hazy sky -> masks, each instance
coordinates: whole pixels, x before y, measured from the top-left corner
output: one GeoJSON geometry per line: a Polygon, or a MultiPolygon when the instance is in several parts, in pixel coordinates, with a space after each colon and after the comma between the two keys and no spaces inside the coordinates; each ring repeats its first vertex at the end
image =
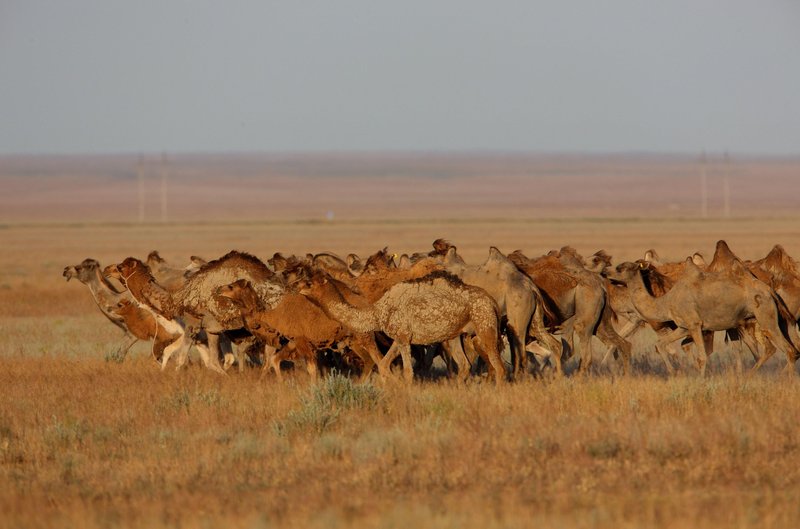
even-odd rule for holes
{"type": "Polygon", "coordinates": [[[0,4],[0,153],[49,153],[343,150],[463,150],[700,152],[800,154],[800,0],[613,0],[505,1],[429,0],[219,1],[3,0],[0,4]]]}

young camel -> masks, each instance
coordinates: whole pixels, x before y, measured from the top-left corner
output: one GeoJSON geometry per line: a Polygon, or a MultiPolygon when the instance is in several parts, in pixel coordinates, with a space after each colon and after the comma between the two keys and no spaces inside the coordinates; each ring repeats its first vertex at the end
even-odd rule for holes
{"type": "Polygon", "coordinates": [[[274,308],[266,310],[249,280],[240,279],[217,290],[218,295],[231,299],[240,310],[248,330],[260,338],[269,346],[264,369],[273,368],[281,381],[280,360],[300,359],[305,361],[309,373],[313,378],[317,378],[318,368],[317,351],[337,344],[345,341],[363,362],[362,379],[368,377],[376,361],[381,359],[374,341],[374,333],[352,333],[343,328],[342,324],[328,317],[321,308],[304,296],[294,293],[286,293],[274,308]],[[293,342],[284,345],[280,338],[293,342]]]}
{"type": "MultiPolygon", "coordinates": [[[[159,286],[153,279],[145,265],[132,258],[126,259],[128,267],[124,274],[134,286],[134,291],[150,284],[150,302],[156,312],[162,312],[161,304],[168,312],[163,314],[169,319],[180,316],[187,320],[192,327],[203,328],[208,337],[210,369],[222,371],[218,363],[221,345],[227,345],[228,336],[251,336],[245,329],[239,310],[228,299],[215,296],[216,289],[240,278],[249,279],[267,307],[274,306],[283,294],[284,287],[269,268],[257,258],[244,252],[232,251],[222,257],[207,263],[189,277],[177,291],[169,292],[159,286]]],[[[172,351],[179,351],[179,368],[185,360],[191,343],[190,334],[184,334],[184,339],[176,349],[167,348],[162,365],[166,364],[172,351]]],[[[244,367],[243,348],[238,347],[240,372],[244,367]]],[[[109,274],[114,273],[121,277],[119,266],[109,268],[109,274]]],[[[142,296],[134,293],[138,302],[142,296]]]]}
{"type": "Polygon", "coordinates": [[[158,322],[155,316],[151,312],[140,307],[130,299],[123,297],[111,311],[124,319],[128,331],[138,339],[146,341],[153,340],[152,351],[153,358],[159,363],[162,358],[164,349],[170,344],[174,342],[180,338],[180,334],[168,331],[165,327],[158,322]]]}
{"type": "Polygon", "coordinates": [[[151,312],[130,303],[132,298],[128,292],[120,291],[103,275],[100,264],[97,260],[88,258],[77,265],[64,267],[63,275],[68,281],[74,277],[89,288],[95,302],[102,314],[125,333],[122,343],[113,353],[114,358],[124,359],[131,347],[139,340],[146,340],[154,339],[153,351],[159,355],[166,345],[177,339],[177,335],[166,330],[164,326],[158,323],[151,312]]]}
{"type": "MultiPolygon", "coordinates": [[[[164,348],[160,368],[165,369],[170,356],[176,351],[180,352],[178,368],[182,366],[186,359],[186,355],[194,340],[193,332],[178,317],[182,315],[180,308],[172,294],[156,282],[149,270],[147,265],[135,258],[129,257],[119,264],[110,266],[106,268],[108,274],[120,280],[140,307],[149,309],[158,322],[169,332],[179,337],[164,348]]],[[[225,374],[218,361],[218,356],[213,356],[206,347],[198,347],[203,362],[205,366],[221,374],[225,374]]]]}
{"type": "Polygon", "coordinates": [[[308,285],[301,288],[300,292],[319,304],[328,315],[357,332],[382,332],[393,339],[393,344],[379,365],[379,373],[387,373],[390,364],[398,354],[402,356],[406,381],[413,380],[410,349],[411,344],[426,345],[447,342],[459,336],[467,327],[472,327],[477,337],[474,344],[494,375],[497,385],[505,382],[505,369],[500,356],[501,344],[499,330],[500,322],[497,305],[491,297],[482,289],[465,285],[457,278],[446,272],[439,271],[418,279],[402,282],[392,286],[379,300],[364,307],[356,307],[347,302],[325,275],[315,274],[308,285]]]}
{"type": "Polygon", "coordinates": [[[666,294],[656,298],[648,293],[640,272],[645,263],[623,263],[617,267],[611,278],[626,283],[636,309],[645,320],[662,322],[673,321],[677,328],[659,337],[656,349],[662,348],[675,341],[691,336],[701,350],[697,360],[701,375],[705,376],[706,360],[706,349],[702,334],[704,330],[719,331],[740,327],[747,319],[755,318],[768,340],[787,355],[789,365],[793,367],[798,352],[794,345],[785,338],[778,325],[778,309],[772,292],[766,285],[755,283],[743,284],[733,281],[723,273],[703,272],[692,262],[690,257],[687,261],[685,273],[666,294]]]}

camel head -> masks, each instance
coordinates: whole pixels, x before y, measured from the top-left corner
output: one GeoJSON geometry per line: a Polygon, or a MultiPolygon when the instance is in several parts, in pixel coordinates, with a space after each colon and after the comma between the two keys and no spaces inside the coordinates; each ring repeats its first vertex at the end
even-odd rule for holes
{"type": "Polygon", "coordinates": [[[350,271],[356,276],[363,272],[364,264],[361,259],[357,254],[351,253],[346,256],[346,262],[350,271]]]}
{"type": "Polygon", "coordinates": [[[617,267],[607,269],[606,273],[606,277],[612,281],[624,284],[631,280],[640,272],[649,268],[649,264],[645,261],[641,260],[636,262],[624,262],[616,266],[617,267]]]}
{"type": "Polygon", "coordinates": [[[77,265],[65,267],[61,275],[68,281],[74,277],[83,283],[89,282],[100,266],[99,262],[94,259],[88,258],[77,265]]]}
{"type": "Polygon", "coordinates": [[[167,262],[162,258],[157,250],[154,250],[149,253],[145,262],[150,266],[157,263],[160,264],[167,262]]]}
{"type": "Polygon", "coordinates": [[[390,263],[392,256],[388,254],[388,247],[385,247],[368,258],[361,275],[368,274],[374,274],[386,271],[391,267],[390,263]]]}
{"type": "Polygon", "coordinates": [[[138,259],[132,257],[128,257],[122,262],[116,265],[110,265],[105,268],[103,272],[105,276],[117,279],[126,285],[128,278],[137,273],[145,273],[150,275],[150,271],[148,266],[138,259]]]}
{"type": "Polygon", "coordinates": [[[644,257],[644,261],[656,264],[656,265],[660,263],[660,258],[655,249],[650,249],[645,252],[644,257]]]}
{"type": "Polygon", "coordinates": [[[239,279],[231,283],[218,287],[215,291],[215,295],[219,297],[223,297],[231,300],[236,305],[241,307],[245,305],[244,300],[256,294],[250,281],[246,279],[239,279]]]}
{"type": "Polygon", "coordinates": [[[112,312],[118,315],[122,315],[130,313],[133,310],[137,308],[129,299],[123,299],[119,300],[112,312]]]}
{"type": "Polygon", "coordinates": [[[599,250],[590,257],[586,265],[587,269],[601,274],[605,274],[606,270],[612,267],[612,257],[603,250],[599,250]]]}
{"type": "Polygon", "coordinates": [[[453,248],[454,249],[456,248],[453,244],[443,238],[435,239],[432,244],[433,250],[429,254],[430,256],[434,256],[438,255],[443,256],[447,253],[449,249],[453,248]]]}

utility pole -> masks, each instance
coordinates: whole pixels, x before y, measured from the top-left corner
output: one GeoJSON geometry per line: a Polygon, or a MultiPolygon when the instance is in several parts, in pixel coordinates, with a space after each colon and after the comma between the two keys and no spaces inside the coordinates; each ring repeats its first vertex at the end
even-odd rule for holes
{"type": "Polygon", "coordinates": [[[729,156],[727,151],[725,151],[724,156],[724,170],[723,193],[724,212],[724,216],[726,219],[731,217],[730,188],[729,176],[730,172],[730,161],[729,156]]]}
{"type": "Polygon", "coordinates": [[[167,177],[168,162],[166,154],[162,151],[160,167],[161,185],[161,222],[166,223],[168,218],[167,211],[167,185],[166,181],[167,177]]]}
{"type": "Polygon", "coordinates": [[[707,159],[705,149],[702,153],[701,162],[701,214],[702,218],[708,218],[708,200],[707,177],[707,169],[706,165],[707,159]]]}
{"type": "Polygon", "coordinates": [[[144,156],[140,153],[137,165],[138,200],[138,221],[140,224],[144,223],[145,215],[145,206],[144,183],[144,156]]]}

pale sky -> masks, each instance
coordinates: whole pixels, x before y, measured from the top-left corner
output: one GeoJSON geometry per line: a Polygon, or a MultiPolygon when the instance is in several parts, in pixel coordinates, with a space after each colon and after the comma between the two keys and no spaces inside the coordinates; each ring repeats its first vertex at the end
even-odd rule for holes
{"type": "Polygon", "coordinates": [[[245,1],[109,0],[3,0],[0,4],[0,153],[67,153],[285,151],[487,151],[696,153],[700,151],[790,155],[800,155],[800,0],[584,0],[538,1],[402,0],[245,1]]]}

